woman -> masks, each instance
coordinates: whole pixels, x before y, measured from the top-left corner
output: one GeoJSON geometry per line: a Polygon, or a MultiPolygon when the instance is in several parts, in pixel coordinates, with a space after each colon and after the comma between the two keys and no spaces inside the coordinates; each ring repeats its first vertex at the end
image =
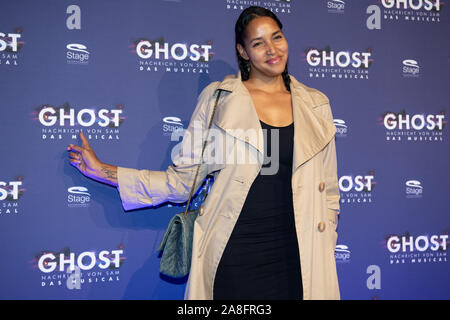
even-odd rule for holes
{"type": "MultiPolygon", "coordinates": [[[[237,77],[228,76],[221,82],[213,82],[203,90],[181,144],[188,144],[198,126],[207,127],[217,95],[221,91],[212,127],[223,138],[232,138],[231,148],[224,153],[245,155],[246,162],[205,160],[200,170],[195,189],[199,188],[207,174],[214,173],[214,183],[195,223],[191,269],[185,295],[186,299],[340,299],[334,256],[337,235],[336,231],[339,208],[339,195],[334,135],[336,130],[327,96],[316,90],[305,86],[287,73],[288,43],[282,31],[282,24],[272,12],[260,7],[249,7],[243,11],[236,23],[236,50],[240,71],[237,77]]],[[[82,146],[69,145],[70,162],[86,176],[118,187],[125,210],[156,205],[167,201],[182,202],[187,200],[193,181],[196,164],[188,160],[201,154],[202,140],[194,138],[193,148],[182,148],[166,171],[136,170],[105,164],[98,160],[82,133],[82,146]]]]}

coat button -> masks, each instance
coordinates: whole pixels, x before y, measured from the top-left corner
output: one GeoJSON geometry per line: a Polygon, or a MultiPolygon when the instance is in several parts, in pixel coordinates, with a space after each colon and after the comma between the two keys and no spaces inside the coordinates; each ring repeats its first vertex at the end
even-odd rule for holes
{"type": "Polygon", "coordinates": [[[248,142],[249,142],[249,137],[245,137],[245,141],[248,142]]]}
{"type": "Polygon", "coordinates": [[[321,223],[320,221],[318,225],[318,229],[321,233],[322,232],[325,230],[325,224],[322,220],[321,223]]]}
{"type": "Polygon", "coordinates": [[[324,182],[320,182],[319,185],[319,191],[322,192],[323,192],[323,191],[325,188],[325,183],[324,182]]]}
{"type": "Polygon", "coordinates": [[[203,205],[201,205],[199,209],[199,216],[203,215],[204,211],[203,205]]]}

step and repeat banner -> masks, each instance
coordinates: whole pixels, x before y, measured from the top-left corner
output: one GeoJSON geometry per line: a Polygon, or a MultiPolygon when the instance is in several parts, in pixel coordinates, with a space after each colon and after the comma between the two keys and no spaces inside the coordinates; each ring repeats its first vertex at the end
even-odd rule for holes
{"type": "Polygon", "coordinates": [[[263,6],[273,11],[282,21],[290,49],[289,71],[300,81],[325,93],[330,99],[335,123],[341,208],[338,230],[338,244],[335,252],[342,299],[450,299],[450,258],[448,254],[450,218],[449,171],[450,147],[448,121],[450,94],[450,10],[448,1],[430,0],[276,0],[254,1],[229,0],[79,1],[6,1],[1,2],[0,37],[0,240],[1,246],[0,299],[182,299],[187,281],[164,278],[159,272],[158,247],[170,218],[184,208],[170,203],[125,213],[116,189],[86,178],[68,163],[67,144],[80,144],[79,133],[84,132],[98,156],[103,162],[131,168],[165,170],[171,163],[171,150],[179,141],[171,141],[172,132],[186,128],[201,90],[210,83],[238,72],[234,44],[234,24],[241,11],[249,5],[263,6]]]}

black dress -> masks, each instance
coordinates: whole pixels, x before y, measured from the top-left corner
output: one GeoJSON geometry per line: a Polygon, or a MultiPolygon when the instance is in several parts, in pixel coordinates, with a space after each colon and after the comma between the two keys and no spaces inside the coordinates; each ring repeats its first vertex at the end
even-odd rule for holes
{"type": "Polygon", "coordinates": [[[271,130],[279,130],[279,171],[274,175],[259,174],[254,181],[250,189],[238,219],[220,261],[214,281],[214,299],[220,300],[231,299],[303,299],[299,252],[295,226],[291,183],[292,171],[294,124],[283,127],[273,127],[261,121],[262,129],[266,129],[267,133],[264,137],[266,142],[264,167],[269,167],[271,163],[266,163],[267,156],[271,157],[271,130]]]}

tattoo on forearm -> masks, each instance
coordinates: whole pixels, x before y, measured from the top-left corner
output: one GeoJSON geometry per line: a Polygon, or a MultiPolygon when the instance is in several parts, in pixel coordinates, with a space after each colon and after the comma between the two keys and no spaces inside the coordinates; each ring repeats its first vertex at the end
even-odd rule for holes
{"type": "Polygon", "coordinates": [[[113,181],[117,181],[117,172],[109,169],[106,167],[102,167],[101,171],[106,174],[106,176],[107,178],[112,180],[113,181]]]}

